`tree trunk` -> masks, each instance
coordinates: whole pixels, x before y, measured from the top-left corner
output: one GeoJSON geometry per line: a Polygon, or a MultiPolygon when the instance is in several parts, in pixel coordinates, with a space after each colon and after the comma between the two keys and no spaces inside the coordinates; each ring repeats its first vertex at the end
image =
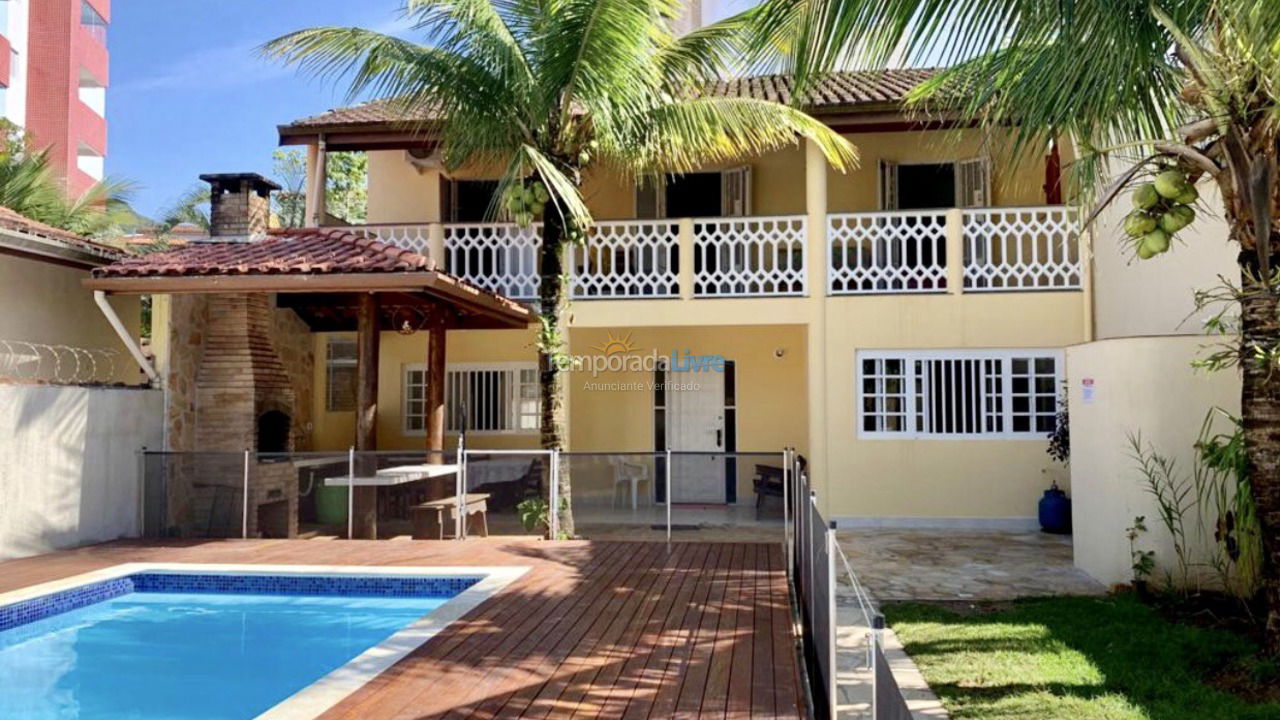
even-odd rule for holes
{"type": "Polygon", "coordinates": [[[1260,361],[1254,349],[1270,350],[1280,346],[1280,297],[1261,288],[1250,276],[1257,277],[1256,254],[1249,250],[1241,253],[1241,264],[1247,271],[1243,280],[1244,296],[1241,303],[1242,359],[1242,419],[1248,478],[1256,503],[1263,549],[1261,580],[1267,606],[1265,639],[1269,653],[1280,654],[1280,369],[1267,360],[1260,361]]]}
{"type": "MultiPolygon", "coordinates": [[[[561,283],[564,273],[563,258],[566,236],[564,221],[549,205],[543,223],[543,233],[539,264],[540,287],[539,291],[540,311],[543,323],[538,347],[539,355],[541,410],[541,444],[544,449],[567,450],[565,429],[567,409],[565,401],[565,374],[556,363],[556,357],[567,350],[567,329],[564,325],[568,303],[567,288],[561,283]]],[[[558,513],[559,531],[562,536],[575,537],[575,530],[572,511],[571,480],[567,461],[560,466],[558,484],[559,508],[549,507],[549,512],[558,513]]]]}

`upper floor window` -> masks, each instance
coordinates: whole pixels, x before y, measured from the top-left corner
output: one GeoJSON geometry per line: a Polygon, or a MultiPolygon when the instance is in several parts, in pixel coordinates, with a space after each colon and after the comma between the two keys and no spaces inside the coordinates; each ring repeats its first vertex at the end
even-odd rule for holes
{"type": "Polygon", "coordinates": [[[879,164],[879,184],[878,191],[880,210],[911,210],[959,207],[983,207],[991,204],[991,184],[989,163],[985,156],[952,162],[932,163],[900,163],[882,159],[879,164]]]}
{"type": "MultiPolygon", "coordinates": [[[[445,425],[448,432],[462,431],[493,433],[536,432],[540,426],[540,410],[538,374],[534,364],[463,365],[450,366],[446,371],[445,386],[445,425]]],[[[404,373],[402,408],[404,430],[409,433],[420,433],[426,430],[426,405],[427,371],[425,365],[408,365],[404,373]]]]}
{"type": "Polygon", "coordinates": [[[352,338],[342,337],[329,338],[327,345],[326,372],[326,410],[332,412],[352,411],[356,409],[357,357],[356,341],[352,338]]]}
{"type": "Polygon", "coordinates": [[[978,351],[866,351],[857,353],[858,431],[862,437],[906,438],[915,437],[1041,438],[1055,429],[1061,371],[1061,351],[1050,350],[978,351]]]}
{"type": "Polygon", "coordinates": [[[82,0],[81,5],[81,25],[88,33],[105,46],[107,41],[107,29],[108,23],[87,0],[82,0]]]}

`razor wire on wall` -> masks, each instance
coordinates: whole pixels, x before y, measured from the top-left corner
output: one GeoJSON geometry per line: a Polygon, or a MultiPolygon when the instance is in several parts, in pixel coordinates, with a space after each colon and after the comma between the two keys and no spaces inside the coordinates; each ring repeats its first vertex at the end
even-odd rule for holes
{"type": "Polygon", "coordinates": [[[60,344],[51,344],[12,340],[0,340],[0,381],[70,385],[110,384],[118,382],[118,373],[123,369],[121,353],[113,349],[80,347],[60,344]]]}

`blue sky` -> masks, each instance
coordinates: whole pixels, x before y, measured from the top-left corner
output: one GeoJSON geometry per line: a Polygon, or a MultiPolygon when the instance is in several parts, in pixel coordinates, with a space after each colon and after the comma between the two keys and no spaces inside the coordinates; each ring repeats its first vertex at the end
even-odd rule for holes
{"type": "Polygon", "coordinates": [[[196,182],[200,173],[254,171],[270,175],[272,150],[277,146],[276,125],[343,104],[342,90],[329,87],[256,57],[255,48],[265,41],[295,29],[323,25],[356,25],[395,32],[397,0],[219,0],[213,3],[166,0],[118,0],[113,4],[109,41],[111,56],[111,84],[108,94],[108,174],[140,184],[133,203],[144,214],[155,215],[196,182]]]}
{"type": "MultiPolygon", "coordinates": [[[[217,0],[209,3],[184,0],[117,0],[113,4],[110,30],[111,82],[106,102],[109,126],[107,174],[139,184],[133,205],[145,215],[157,215],[196,182],[200,173],[255,171],[270,176],[272,151],[277,147],[276,125],[344,104],[343,92],[256,57],[255,49],[263,42],[293,30],[320,25],[361,26],[392,33],[404,30],[396,15],[401,0],[217,0]]],[[[704,0],[704,15],[710,21],[746,4],[747,0],[704,0]]]]}

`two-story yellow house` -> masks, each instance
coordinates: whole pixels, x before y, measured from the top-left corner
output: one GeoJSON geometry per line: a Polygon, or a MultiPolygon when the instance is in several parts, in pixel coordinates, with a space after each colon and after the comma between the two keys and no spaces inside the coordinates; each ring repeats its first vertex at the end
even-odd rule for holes
{"type": "MultiPolygon", "coordinates": [[[[905,114],[900,101],[928,70],[839,73],[826,81],[809,111],[848,137],[860,149],[861,165],[845,175],[831,170],[815,147],[803,146],[636,186],[600,172],[587,177],[584,194],[597,222],[585,244],[572,250],[570,353],[584,363],[569,378],[569,435],[573,451],[776,451],[792,445],[807,459],[827,516],[844,525],[1018,527],[1030,525],[1052,461],[1045,451],[1063,379],[1063,347],[1091,339],[1089,256],[1071,210],[1061,205],[1058,148],[1012,158],[1006,137],[941,119],[905,114]],[[717,371],[688,367],[719,357],[717,371]],[[616,359],[657,355],[656,364],[616,359]]],[[[496,179],[482,172],[446,173],[430,137],[384,104],[369,103],[298,120],[278,128],[282,145],[306,145],[309,164],[307,216],[313,224],[341,224],[325,212],[320,182],[328,151],[364,151],[369,157],[367,234],[430,255],[456,276],[519,300],[536,298],[538,232],[487,219],[496,179]]],[[[447,344],[447,430],[454,434],[466,422],[471,447],[537,447],[536,362],[532,329],[461,332],[447,344]]],[[[427,332],[383,333],[377,437],[385,449],[422,446],[427,332]]],[[[353,437],[354,338],[341,333],[315,334],[314,449],[345,449],[353,437]]],[[[672,495],[676,503],[754,505],[749,464],[710,458],[685,460],[672,495]]],[[[714,92],[786,100],[789,81],[778,75],[725,81],[714,92]]],[[[607,472],[574,476],[575,503],[616,503],[607,472]]],[[[660,488],[648,486],[638,503],[661,501],[660,488]]]]}

